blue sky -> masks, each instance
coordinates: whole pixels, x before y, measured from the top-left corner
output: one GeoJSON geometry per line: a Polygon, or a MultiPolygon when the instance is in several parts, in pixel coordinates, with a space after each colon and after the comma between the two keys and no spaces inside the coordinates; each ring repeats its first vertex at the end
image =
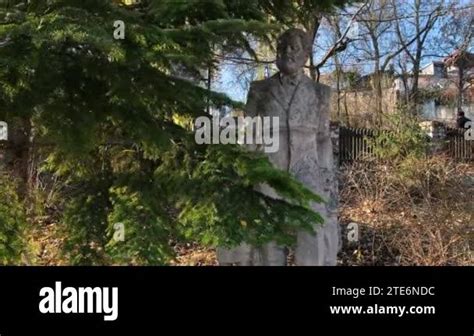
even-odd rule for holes
{"type": "MultiPolygon", "coordinates": [[[[245,102],[248,89],[248,84],[251,79],[255,79],[256,71],[250,71],[243,76],[241,71],[234,65],[225,64],[221,66],[218,78],[213,84],[213,89],[217,91],[225,93],[231,97],[232,99],[245,102]]],[[[343,64],[347,64],[345,70],[349,70],[353,68],[357,69],[360,73],[370,73],[373,69],[373,63],[365,59],[359,61],[355,56],[354,47],[349,46],[346,53],[341,54],[343,64]],[[351,57],[347,57],[347,54],[351,54],[351,57]],[[343,60],[345,56],[347,61],[343,60]]],[[[321,28],[316,42],[315,51],[315,58],[317,62],[332,44],[333,37],[327,29],[321,28]]],[[[425,56],[422,61],[423,66],[434,60],[440,60],[440,55],[446,55],[446,51],[440,49],[438,45],[434,42],[428,41],[425,48],[425,56]]],[[[459,7],[474,6],[474,0],[458,0],[459,7]]],[[[321,73],[333,72],[334,68],[332,62],[329,62],[321,69],[321,73]]],[[[431,31],[431,36],[437,36],[441,33],[439,27],[442,22],[438,22],[437,26],[431,31]]],[[[344,21],[340,26],[345,27],[346,23],[344,21]]],[[[389,44],[386,48],[392,47],[389,44]]],[[[364,43],[362,42],[353,42],[356,43],[364,43]]]]}

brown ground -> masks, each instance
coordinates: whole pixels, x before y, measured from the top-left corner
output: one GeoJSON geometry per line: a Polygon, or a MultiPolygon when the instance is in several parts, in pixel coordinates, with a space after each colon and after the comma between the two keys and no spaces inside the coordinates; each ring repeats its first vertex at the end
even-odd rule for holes
{"type": "MultiPolygon", "coordinates": [[[[474,164],[453,163],[443,158],[434,158],[423,162],[416,162],[400,175],[394,174],[391,167],[357,164],[344,172],[341,177],[340,210],[340,219],[343,235],[343,246],[339,256],[338,264],[351,266],[374,265],[474,265],[472,249],[474,242],[474,201],[474,164]],[[346,227],[351,222],[359,224],[359,242],[348,243],[346,227]]],[[[59,238],[58,226],[44,217],[35,218],[36,225],[31,234],[31,251],[25,259],[25,264],[54,265],[62,265],[66,263],[60,254],[61,248],[64,238],[59,238]]],[[[217,266],[215,251],[195,244],[179,244],[174,247],[178,257],[171,265],[202,266],[217,266]]]]}

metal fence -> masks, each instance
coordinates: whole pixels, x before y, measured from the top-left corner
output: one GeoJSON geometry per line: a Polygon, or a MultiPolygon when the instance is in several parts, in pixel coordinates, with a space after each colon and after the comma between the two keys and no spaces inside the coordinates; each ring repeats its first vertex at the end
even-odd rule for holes
{"type": "MultiPolygon", "coordinates": [[[[381,132],[386,132],[388,131],[370,129],[343,127],[342,125],[339,129],[338,153],[339,159],[339,164],[350,163],[357,160],[362,160],[366,158],[372,158],[376,157],[371,140],[375,138],[381,132]]],[[[464,136],[465,130],[452,128],[447,127],[444,139],[436,140],[442,142],[442,151],[455,160],[466,161],[474,160],[474,141],[466,140],[464,136]]]]}
{"type": "Polygon", "coordinates": [[[371,146],[371,141],[380,131],[372,129],[355,128],[345,127],[340,127],[339,132],[339,164],[354,162],[353,161],[368,157],[373,157],[374,153],[373,146],[371,146]]]}
{"type": "Polygon", "coordinates": [[[447,128],[446,137],[446,143],[447,151],[448,155],[458,160],[464,160],[468,161],[470,160],[474,160],[474,140],[465,140],[465,130],[452,128],[447,128]]]}

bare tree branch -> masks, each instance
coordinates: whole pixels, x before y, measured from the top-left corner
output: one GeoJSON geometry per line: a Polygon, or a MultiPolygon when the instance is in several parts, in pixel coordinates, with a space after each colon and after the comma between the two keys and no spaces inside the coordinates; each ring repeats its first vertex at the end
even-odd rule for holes
{"type": "Polygon", "coordinates": [[[334,54],[338,52],[346,49],[348,43],[349,43],[353,40],[346,38],[356,18],[363,9],[367,6],[369,2],[365,2],[352,16],[351,19],[342,34],[339,38],[334,44],[326,53],[322,59],[315,67],[317,69],[321,68],[334,54]]]}
{"type": "MultiPolygon", "coordinates": [[[[402,52],[408,47],[414,43],[421,35],[430,29],[431,29],[431,25],[427,25],[421,29],[412,39],[405,43],[405,44],[392,54],[386,58],[381,68],[383,70],[387,67],[391,60],[402,52]]],[[[434,18],[430,14],[430,17],[428,21],[430,21],[434,18]]]]}

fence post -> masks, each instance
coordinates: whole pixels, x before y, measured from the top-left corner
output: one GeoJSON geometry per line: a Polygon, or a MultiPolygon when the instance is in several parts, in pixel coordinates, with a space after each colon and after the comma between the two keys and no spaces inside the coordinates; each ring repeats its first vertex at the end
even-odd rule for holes
{"type": "Polygon", "coordinates": [[[340,126],[339,122],[334,121],[330,121],[330,135],[333,148],[334,163],[338,168],[339,166],[341,161],[340,160],[340,150],[339,146],[340,136],[340,126]]]}

